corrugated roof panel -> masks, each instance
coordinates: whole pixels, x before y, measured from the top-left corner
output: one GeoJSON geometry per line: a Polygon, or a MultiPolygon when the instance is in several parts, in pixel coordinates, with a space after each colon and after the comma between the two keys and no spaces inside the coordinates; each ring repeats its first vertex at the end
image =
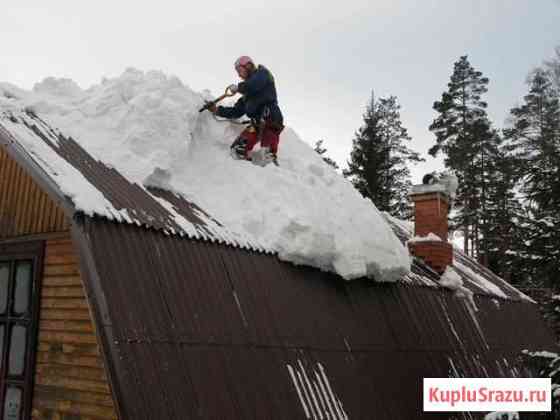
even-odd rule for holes
{"type": "Polygon", "coordinates": [[[475,297],[477,312],[463,299],[444,289],[404,283],[380,284],[365,280],[346,282],[333,275],[279,261],[276,257],[205,242],[184,240],[155,231],[98,219],[85,218],[85,244],[92,251],[99,275],[99,286],[107,305],[110,323],[100,329],[112,328],[115,339],[109,343],[109,353],[118,358],[116,377],[127,417],[137,420],[159,418],[180,419],[211,418],[244,419],[306,419],[305,407],[317,417],[339,407],[335,418],[405,420],[422,417],[419,387],[424,376],[508,376],[525,375],[517,359],[522,350],[552,350],[555,346],[552,337],[540,319],[536,305],[526,301],[501,300],[482,294],[475,297]],[[324,392],[328,382],[333,395],[324,392]]]}
{"type": "MultiPolygon", "coordinates": [[[[464,286],[476,294],[491,296],[503,299],[534,301],[486,268],[456,248],[454,246],[454,262],[453,266],[455,270],[462,278],[464,286]]],[[[439,275],[433,271],[418,258],[414,258],[412,272],[400,281],[402,281],[413,284],[439,287],[439,275]]],[[[397,219],[384,213],[386,219],[392,227],[397,236],[404,243],[413,237],[413,227],[411,223],[397,219]]]]}
{"type": "Polygon", "coordinates": [[[0,115],[0,137],[5,144],[19,148],[30,156],[58,186],[62,194],[75,193],[81,197],[88,194],[100,196],[93,209],[82,209],[74,196],[69,197],[78,211],[86,211],[122,223],[135,224],[164,231],[169,234],[222,243],[261,252],[272,252],[252,239],[233,233],[195,204],[178,194],[155,188],[148,188],[131,182],[115,169],[94,158],[73,139],[64,136],[31,112],[4,111],[0,115]],[[79,188],[75,182],[80,181],[79,188]]]}

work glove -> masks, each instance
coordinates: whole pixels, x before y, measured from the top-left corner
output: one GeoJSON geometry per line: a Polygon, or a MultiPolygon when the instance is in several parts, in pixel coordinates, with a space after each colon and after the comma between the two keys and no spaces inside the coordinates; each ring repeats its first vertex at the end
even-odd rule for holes
{"type": "Polygon", "coordinates": [[[215,103],[208,103],[207,106],[208,111],[214,114],[217,112],[217,107],[215,103]]]}
{"type": "Polygon", "coordinates": [[[238,91],[238,85],[236,84],[231,84],[228,88],[228,89],[232,94],[236,94],[238,91]]]}

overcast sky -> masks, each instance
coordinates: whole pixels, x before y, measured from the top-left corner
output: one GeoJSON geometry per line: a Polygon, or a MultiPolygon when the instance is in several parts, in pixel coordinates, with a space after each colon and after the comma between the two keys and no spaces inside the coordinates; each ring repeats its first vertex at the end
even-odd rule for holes
{"type": "MultiPolygon", "coordinates": [[[[210,89],[216,95],[237,78],[232,63],[238,55],[247,54],[270,69],[276,77],[280,103],[287,122],[309,143],[324,138],[332,157],[340,163],[346,162],[354,133],[361,124],[363,111],[373,88],[378,96],[396,95],[402,106],[402,119],[413,139],[411,147],[424,154],[434,141],[428,127],[434,117],[432,105],[446,87],[454,63],[461,55],[468,54],[472,65],[490,78],[488,99],[490,116],[500,128],[509,110],[526,92],[525,77],[531,69],[552,55],[554,47],[560,44],[560,0],[352,0],[332,2],[319,1],[203,0],[194,2],[164,0],[145,2],[122,0],[86,2],[59,0],[50,2],[19,0],[2,5],[2,23],[0,31],[0,79],[27,88],[47,76],[70,77],[84,88],[99,82],[103,76],[117,76],[127,67],[161,70],[178,76],[194,90],[210,89]]],[[[439,163],[428,157],[428,161],[413,171],[416,182],[424,171],[439,168],[439,163]]]]}

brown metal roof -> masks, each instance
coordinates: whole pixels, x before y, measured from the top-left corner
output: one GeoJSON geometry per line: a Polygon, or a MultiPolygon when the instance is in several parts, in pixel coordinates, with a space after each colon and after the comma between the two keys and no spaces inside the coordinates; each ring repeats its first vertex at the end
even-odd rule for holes
{"type": "Polygon", "coordinates": [[[420,395],[423,376],[526,376],[518,358],[522,350],[552,349],[555,345],[534,304],[524,301],[500,300],[481,294],[475,296],[477,311],[445,289],[403,283],[381,284],[366,280],[347,282],[333,275],[279,261],[275,256],[260,254],[204,242],[183,240],[154,231],[87,217],[75,228],[84,239],[82,252],[91,256],[85,279],[92,294],[112,364],[113,377],[123,419],[301,419],[308,418],[409,420],[422,417],[420,395]]]}
{"type": "MultiPolygon", "coordinates": [[[[39,117],[29,111],[18,113],[6,111],[0,114],[0,141],[9,148],[17,148],[18,155],[27,154],[26,158],[43,170],[43,177],[50,177],[48,156],[37,156],[37,150],[28,151],[25,145],[19,142],[16,135],[9,130],[14,124],[27,128],[34,141],[43,142],[53,150],[59,158],[67,162],[81,173],[88,182],[107,199],[110,204],[109,215],[103,215],[109,219],[163,231],[169,234],[231,245],[261,252],[271,252],[253,240],[231,232],[202,209],[181,195],[154,188],[150,188],[131,182],[115,169],[94,158],[72,138],[66,137],[51,127],[39,117]],[[177,216],[184,219],[185,223],[178,223],[177,216]],[[171,207],[176,214],[170,211],[171,207]]],[[[51,179],[54,189],[58,189],[58,196],[64,196],[59,186],[51,179]]],[[[71,199],[65,198],[68,203],[73,204],[71,199]]],[[[74,212],[80,209],[73,208],[74,212]]]]}
{"type": "MultiPolygon", "coordinates": [[[[476,309],[439,286],[437,275],[417,260],[411,273],[396,284],[381,284],[366,280],[346,282],[334,275],[278,261],[274,256],[217,244],[240,245],[215,227],[220,225],[186,199],[162,190],[149,190],[129,182],[117,172],[92,158],[76,143],[53,132],[57,154],[78,169],[120,211],[124,209],[132,224],[79,215],[31,155],[13,142],[14,138],[0,126],[0,141],[74,219],[73,236],[80,249],[80,261],[89,302],[94,315],[121,419],[320,419],[397,419],[432,418],[421,412],[420,390],[423,376],[527,376],[519,360],[521,350],[554,350],[554,343],[537,310],[524,296],[462,254],[456,256],[465,284],[475,292],[476,309]],[[195,227],[197,242],[180,238],[187,233],[158,201],[163,200],[195,227]],[[478,275],[504,291],[506,299],[500,299],[476,282],[478,275]]],[[[24,120],[41,141],[49,127],[39,127],[41,120],[30,114],[24,120]]],[[[397,224],[394,228],[404,241],[408,234],[397,224]]]]}
{"type": "MultiPolygon", "coordinates": [[[[468,256],[458,249],[454,247],[453,266],[456,272],[460,275],[463,280],[464,286],[477,295],[484,295],[502,299],[532,301],[532,299],[468,256]]],[[[414,258],[411,273],[400,281],[405,283],[436,287],[440,287],[439,282],[440,276],[418,258],[414,258]]],[[[407,241],[413,236],[412,227],[407,226],[409,222],[400,221],[389,216],[385,216],[395,233],[404,244],[407,241]]]]}
{"type": "MultiPolygon", "coordinates": [[[[261,252],[272,252],[253,241],[228,230],[204,210],[182,195],[156,188],[149,188],[131,182],[115,169],[94,158],[75,141],[71,138],[66,137],[31,112],[22,113],[4,112],[0,117],[0,141],[13,148],[19,146],[18,154],[26,154],[28,159],[32,159],[37,166],[41,166],[41,157],[28,153],[22,145],[15,144],[16,140],[8,130],[13,123],[25,126],[38,142],[44,142],[62,159],[79,171],[96,190],[102,193],[114,209],[109,218],[120,222],[134,224],[175,235],[225,244],[261,252]],[[186,223],[178,223],[177,217],[182,218],[186,223]]],[[[475,293],[516,300],[528,298],[510,285],[457,250],[455,250],[455,268],[462,277],[466,286],[475,293]],[[495,291],[483,288],[475,279],[479,276],[504,294],[496,294],[495,291]]],[[[438,282],[439,276],[420,261],[415,259],[411,273],[400,280],[405,283],[426,286],[440,287],[438,282]]],[[[397,223],[393,218],[387,218],[396,234],[404,242],[410,238],[411,234],[405,223],[397,223]]],[[[71,200],[65,199],[71,206],[65,206],[72,208],[71,200]]],[[[45,172],[42,177],[48,178],[49,174],[45,172]]],[[[63,196],[59,188],[58,195],[63,196]]]]}

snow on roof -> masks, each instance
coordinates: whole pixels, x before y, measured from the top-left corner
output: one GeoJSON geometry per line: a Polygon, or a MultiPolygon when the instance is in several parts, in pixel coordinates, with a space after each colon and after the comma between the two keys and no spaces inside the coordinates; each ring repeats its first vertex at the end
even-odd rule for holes
{"type": "Polygon", "coordinates": [[[162,229],[169,233],[218,241],[254,249],[276,252],[281,259],[338,273],[347,280],[367,276],[380,281],[396,281],[410,271],[410,255],[371,201],[365,199],[289,128],[282,133],[279,157],[280,168],[270,165],[264,168],[229,158],[229,146],[242,129],[239,125],[216,122],[208,112],[198,113],[198,109],[209,94],[195,93],[177,78],[158,72],[142,72],[130,68],[122,75],[84,90],[68,79],[47,78],[29,92],[7,84],[0,84],[0,124],[17,145],[37,163],[71,201],[76,210],[122,222],[139,224],[162,229]]]}
{"type": "Polygon", "coordinates": [[[90,155],[73,140],[54,130],[32,112],[24,112],[12,110],[2,110],[0,114],[0,132],[12,141],[9,146],[19,148],[20,153],[26,153],[58,187],[61,193],[71,201],[76,211],[82,212],[90,216],[99,216],[119,222],[155,228],[164,232],[204,240],[218,242],[260,251],[270,251],[248,238],[233,234],[202,210],[176,193],[132,183],[127,180],[114,169],[95,159],[90,155]]]}
{"type": "MultiPolygon", "coordinates": [[[[464,286],[476,294],[480,294],[487,295],[504,299],[523,300],[535,303],[531,298],[520,291],[464,253],[454,246],[453,268],[455,273],[461,276],[464,286]]],[[[422,272],[417,260],[413,264],[413,272],[406,276],[402,281],[417,284],[423,284],[438,287],[443,286],[448,288],[447,279],[444,279],[444,284],[441,284],[441,279],[422,272]],[[419,278],[424,277],[424,280],[419,278]]],[[[414,224],[391,216],[387,213],[382,213],[391,225],[402,242],[405,243],[413,236],[414,224]]]]}
{"type": "Polygon", "coordinates": [[[445,193],[447,192],[445,186],[441,184],[437,183],[435,184],[419,184],[413,185],[411,192],[411,194],[419,194],[434,193],[438,192],[445,193]]]}
{"type": "Polygon", "coordinates": [[[424,236],[415,236],[408,240],[408,243],[425,242],[441,242],[442,240],[439,236],[431,232],[428,235],[424,236]]]}

